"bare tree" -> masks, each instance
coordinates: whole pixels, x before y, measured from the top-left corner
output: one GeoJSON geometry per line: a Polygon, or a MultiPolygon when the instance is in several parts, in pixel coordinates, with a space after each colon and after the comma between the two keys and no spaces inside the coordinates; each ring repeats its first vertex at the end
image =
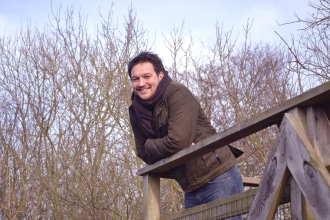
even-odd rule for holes
{"type": "Polygon", "coordinates": [[[299,15],[295,14],[296,19],[295,21],[286,23],[280,25],[289,25],[293,23],[302,23],[305,27],[299,30],[299,36],[293,37],[291,42],[287,42],[282,38],[294,58],[292,61],[292,69],[298,72],[298,77],[305,81],[305,90],[330,79],[329,68],[329,58],[330,54],[329,47],[330,37],[329,39],[330,11],[330,1],[326,0],[319,0],[318,4],[310,2],[309,4],[311,11],[308,17],[302,19],[299,15]]]}
{"type": "Polygon", "coordinates": [[[0,125],[1,129],[1,149],[0,164],[1,168],[0,193],[0,218],[9,219],[43,218],[70,219],[139,219],[141,215],[142,190],[141,179],[136,176],[136,171],[141,165],[141,161],[136,159],[131,129],[128,120],[128,109],[131,93],[126,66],[131,57],[142,50],[148,50],[148,42],[144,37],[144,32],[130,9],[123,29],[118,28],[113,21],[111,11],[107,18],[103,18],[100,29],[93,36],[88,32],[86,26],[87,17],[79,15],[76,23],[74,11],[69,9],[62,15],[60,10],[54,13],[49,25],[42,31],[28,27],[11,36],[3,36],[0,43],[1,74],[0,96],[2,100],[0,125]]]}

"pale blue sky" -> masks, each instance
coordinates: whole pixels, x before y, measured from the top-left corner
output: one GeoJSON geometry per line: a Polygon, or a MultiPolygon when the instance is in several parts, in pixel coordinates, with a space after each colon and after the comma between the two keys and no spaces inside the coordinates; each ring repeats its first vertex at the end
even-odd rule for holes
{"type": "MultiPolygon", "coordinates": [[[[42,26],[48,22],[48,16],[51,11],[51,1],[55,12],[59,9],[61,3],[63,9],[73,6],[75,11],[88,16],[88,21],[92,24],[99,24],[100,19],[99,15],[99,11],[106,16],[112,6],[114,18],[118,18],[120,22],[127,14],[128,8],[132,3],[132,8],[136,11],[137,17],[152,38],[157,33],[156,47],[161,48],[163,43],[162,34],[168,36],[174,25],[179,26],[184,19],[187,33],[191,31],[193,37],[207,43],[208,40],[215,36],[215,26],[216,22],[223,25],[225,31],[230,30],[233,26],[235,33],[243,32],[242,25],[245,25],[248,19],[254,19],[254,22],[251,33],[252,40],[256,42],[262,41],[272,43],[276,41],[280,41],[274,31],[280,33],[284,38],[288,39],[291,34],[296,34],[299,26],[295,25],[278,26],[277,22],[283,23],[295,20],[294,13],[296,13],[302,17],[306,17],[307,12],[312,12],[311,8],[307,6],[309,0],[165,0],[107,0],[42,0],[0,0],[0,35],[3,35],[5,29],[16,30],[21,24],[25,25],[28,20],[33,25],[42,26]]],[[[317,0],[311,2],[318,2],[317,0]]]]}

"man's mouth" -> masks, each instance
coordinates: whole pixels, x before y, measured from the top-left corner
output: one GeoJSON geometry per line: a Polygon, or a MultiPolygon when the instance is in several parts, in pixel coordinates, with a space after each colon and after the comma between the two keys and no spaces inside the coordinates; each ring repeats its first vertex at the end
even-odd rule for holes
{"type": "Polygon", "coordinates": [[[149,90],[151,88],[142,88],[138,89],[139,92],[141,92],[149,90]]]}

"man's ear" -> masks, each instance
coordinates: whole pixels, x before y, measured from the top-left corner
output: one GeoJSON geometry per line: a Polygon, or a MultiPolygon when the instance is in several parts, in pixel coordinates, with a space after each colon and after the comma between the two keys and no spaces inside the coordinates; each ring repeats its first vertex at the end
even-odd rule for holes
{"type": "Polygon", "coordinates": [[[162,70],[159,74],[159,78],[162,79],[164,76],[164,72],[162,70]]]}

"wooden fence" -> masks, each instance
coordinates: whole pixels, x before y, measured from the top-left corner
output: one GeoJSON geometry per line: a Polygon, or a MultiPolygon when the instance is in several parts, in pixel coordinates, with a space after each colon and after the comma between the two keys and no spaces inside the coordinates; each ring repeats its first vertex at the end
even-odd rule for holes
{"type": "Polygon", "coordinates": [[[330,163],[330,82],[327,82],[256,116],[220,133],[212,136],[169,157],[138,170],[138,175],[143,176],[143,216],[145,220],[172,219],[224,219],[228,217],[243,214],[248,219],[273,219],[280,204],[290,202],[290,209],[291,219],[330,219],[330,177],[329,173],[330,163]],[[275,124],[279,126],[279,130],[260,183],[258,179],[243,177],[244,186],[258,186],[255,190],[251,190],[217,201],[209,203],[165,216],[160,216],[160,179],[159,174],[184,163],[190,160],[224,146],[275,124]]]}

